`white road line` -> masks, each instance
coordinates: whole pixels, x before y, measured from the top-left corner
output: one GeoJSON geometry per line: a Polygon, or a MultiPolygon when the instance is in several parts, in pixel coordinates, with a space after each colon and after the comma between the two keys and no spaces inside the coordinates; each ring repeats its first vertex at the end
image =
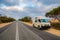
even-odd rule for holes
{"type": "Polygon", "coordinates": [[[18,21],[16,24],[16,40],[19,40],[19,36],[18,27],[18,21]]]}

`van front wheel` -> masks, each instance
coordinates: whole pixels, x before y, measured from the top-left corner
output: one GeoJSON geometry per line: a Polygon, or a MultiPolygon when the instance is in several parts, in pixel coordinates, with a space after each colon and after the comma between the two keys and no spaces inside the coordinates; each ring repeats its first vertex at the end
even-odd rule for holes
{"type": "Polygon", "coordinates": [[[41,30],[43,28],[40,26],[38,26],[38,29],[41,30]]]}

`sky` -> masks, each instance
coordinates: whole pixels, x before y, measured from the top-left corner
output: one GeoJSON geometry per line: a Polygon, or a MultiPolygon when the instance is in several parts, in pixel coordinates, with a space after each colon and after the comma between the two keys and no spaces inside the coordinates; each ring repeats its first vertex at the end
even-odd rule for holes
{"type": "Polygon", "coordinates": [[[23,18],[21,17],[28,16],[32,17],[39,16],[45,16],[46,12],[48,12],[57,7],[60,6],[60,0],[0,0],[0,14],[5,15],[9,17],[12,17],[16,19],[23,18]]]}

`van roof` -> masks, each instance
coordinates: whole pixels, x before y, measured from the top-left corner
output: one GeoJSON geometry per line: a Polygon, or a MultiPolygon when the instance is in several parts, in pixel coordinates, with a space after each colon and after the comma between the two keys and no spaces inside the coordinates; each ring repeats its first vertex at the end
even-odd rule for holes
{"type": "Polygon", "coordinates": [[[41,19],[49,19],[49,18],[41,16],[37,16],[34,18],[41,19]]]}

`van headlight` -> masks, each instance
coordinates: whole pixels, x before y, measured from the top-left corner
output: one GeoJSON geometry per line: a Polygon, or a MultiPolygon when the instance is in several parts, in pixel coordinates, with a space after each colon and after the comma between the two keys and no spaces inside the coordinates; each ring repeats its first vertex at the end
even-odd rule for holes
{"type": "Polygon", "coordinates": [[[48,25],[44,25],[46,26],[50,26],[50,24],[46,24],[48,25]]]}
{"type": "Polygon", "coordinates": [[[50,24],[41,24],[41,26],[50,26],[50,24]]]}
{"type": "Polygon", "coordinates": [[[51,26],[51,24],[48,25],[51,26]]]}

